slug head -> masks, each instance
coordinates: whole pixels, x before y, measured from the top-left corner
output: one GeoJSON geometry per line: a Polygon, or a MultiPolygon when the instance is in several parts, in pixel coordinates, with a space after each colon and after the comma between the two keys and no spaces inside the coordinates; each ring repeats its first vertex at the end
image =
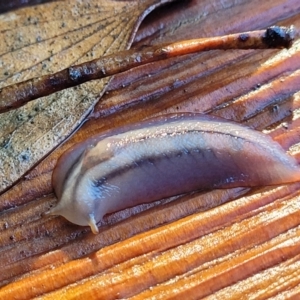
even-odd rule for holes
{"type": "Polygon", "coordinates": [[[92,232],[95,234],[99,233],[99,232],[94,215],[95,214],[83,215],[79,214],[77,211],[67,210],[59,204],[58,205],[52,208],[44,214],[47,215],[58,215],[62,216],[66,219],[72,223],[82,226],[90,226],[92,232]]]}
{"type": "Polygon", "coordinates": [[[57,205],[48,211],[45,215],[61,215],[69,221],[80,226],[89,226],[94,234],[99,233],[96,223],[94,202],[93,199],[93,194],[89,193],[89,189],[93,190],[91,186],[92,182],[88,182],[82,186],[80,184],[80,179],[85,168],[84,165],[84,158],[88,152],[88,148],[81,153],[77,151],[72,157],[73,163],[69,163],[68,170],[65,169],[66,165],[62,163],[57,166],[53,175],[52,180],[56,196],[57,196],[59,200],[57,205]],[[64,176],[59,176],[60,174],[64,174],[64,176]]]}
{"type": "Polygon", "coordinates": [[[94,234],[99,233],[96,223],[94,211],[94,202],[90,200],[88,196],[85,192],[85,190],[78,193],[74,192],[74,185],[70,184],[66,184],[63,193],[56,206],[49,210],[46,214],[49,215],[61,215],[69,221],[75,224],[82,226],[89,226],[94,234]]]}

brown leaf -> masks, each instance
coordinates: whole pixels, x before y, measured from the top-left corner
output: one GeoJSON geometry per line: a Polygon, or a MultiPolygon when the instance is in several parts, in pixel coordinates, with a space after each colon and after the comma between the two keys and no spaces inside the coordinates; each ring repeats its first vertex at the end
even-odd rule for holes
{"type": "MultiPolygon", "coordinates": [[[[48,3],[43,5],[18,10],[4,14],[0,18],[0,64],[1,68],[0,79],[0,88],[20,81],[50,73],[54,73],[71,65],[79,63],[124,49],[130,46],[135,32],[143,17],[157,6],[170,0],[150,0],[141,2],[133,1],[100,1],[78,1],[74,0],[48,3]]],[[[0,136],[0,191],[6,189],[59,144],[84,120],[103,93],[110,78],[89,82],[81,86],[67,89],[50,96],[44,97],[19,109],[1,115],[0,122],[1,131],[0,136]]]]}

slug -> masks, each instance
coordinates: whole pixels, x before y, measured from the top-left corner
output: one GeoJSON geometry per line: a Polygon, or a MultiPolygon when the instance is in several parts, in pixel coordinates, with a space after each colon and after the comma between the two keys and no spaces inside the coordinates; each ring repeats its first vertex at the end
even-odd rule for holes
{"type": "Polygon", "coordinates": [[[300,170],[295,159],[287,155],[280,145],[264,134],[233,122],[206,115],[184,113],[186,114],[172,114],[152,119],[123,129],[119,129],[92,137],[74,146],[61,156],[53,172],[52,181],[55,192],[59,200],[57,206],[51,209],[48,214],[61,215],[73,223],[84,226],[89,225],[93,233],[98,233],[97,224],[105,214],[121,210],[129,207],[196,190],[222,188],[261,186],[294,182],[300,180],[300,170]]]}

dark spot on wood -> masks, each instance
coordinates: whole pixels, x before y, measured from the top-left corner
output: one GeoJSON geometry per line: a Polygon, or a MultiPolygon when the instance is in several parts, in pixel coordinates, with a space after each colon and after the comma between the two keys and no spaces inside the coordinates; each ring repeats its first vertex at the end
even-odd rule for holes
{"type": "Polygon", "coordinates": [[[250,38],[249,34],[245,33],[243,33],[239,35],[239,39],[241,42],[245,42],[250,38]]]}
{"type": "Polygon", "coordinates": [[[290,47],[295,36],[295,30],[293,26],[289,27],[290,28],[285,28],[277,26],[273,26],[268,28],[267,28],[266,32],[263,38],[263,42],[270,48],[275,47],[290,47]]]}
{"type": "Polygon", "coordinates": [[[285,129],[289,129],[287,128],[289,127],[287,122],[283,122],[285,123],[282,123],[282,127],[285,129]]]}
{"type": "Polygon", "coordinates": [[[69,77],[72,81],[76,81],[80,79],[82,76],[81,77],[81,72],[77,69],[79,68],[75,68],[71,67],[69,69],[69,77]]]}
{"type": "Polygon", "coordinates": [[[274,104],[272,107],[272,113],[277,114],[278,113],[280,108],[278,104],[274,104]]]}
{"type": "Polygon", "coordinates": [[[253,88],[253,90],[258,90],[261,86],[261,84],[260,83],[256,84],[253,88]]]}

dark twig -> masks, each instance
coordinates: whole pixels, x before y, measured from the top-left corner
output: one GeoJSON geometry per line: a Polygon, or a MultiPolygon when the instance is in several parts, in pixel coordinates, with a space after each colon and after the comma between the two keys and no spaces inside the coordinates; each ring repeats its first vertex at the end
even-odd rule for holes
{"type": "Polygon", "coordinates": [[[79,65],[75,65],[53,74],[31,79],[20,83],[5,87],[0,90],[0,112],[4,112],[21,106],[32,100],[49,95],[58,91],[81,84],[88,81],[102,78],[126,71],[132,68],[155,61],[196,52],[205,51],[216,49],[261,49],[290,47],[294,39],[295,33],[294,27],[282,27],[274,26],[265,30],[253,31],[217,37],[188,40],[165,45],[145,47],[139,50],[135,49],[124,51],[111,55],[102,57],[79,65]]]}

